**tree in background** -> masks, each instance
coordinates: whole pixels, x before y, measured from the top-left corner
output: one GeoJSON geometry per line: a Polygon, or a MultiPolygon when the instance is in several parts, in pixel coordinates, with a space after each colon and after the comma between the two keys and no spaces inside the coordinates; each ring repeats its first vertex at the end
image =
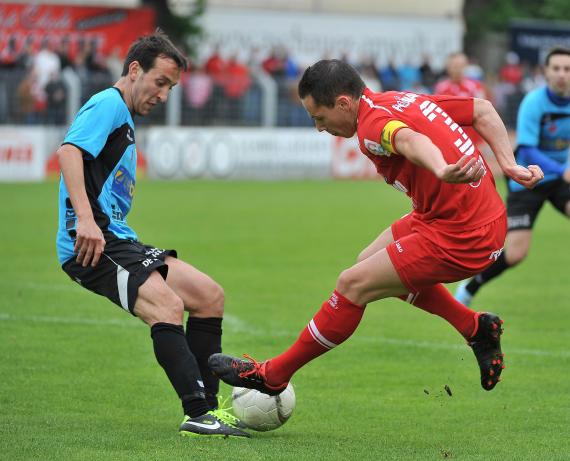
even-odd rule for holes
{"type": "Polygon", "coordinates": [[[198,42],[204,33],[199,21],[205,10],[207,0],[143,0],[143,5],[151,7],[155,10],[157,17],[157,26],[166,32],[173,42],[184,47],[186,52],[191,56],[195,54],[198,42]]]}
{"type": "Polygon", "coordinates": [[[539,3],[535,0],[465,0],[463,12],[466,24],[466,31],[464,45],[464,49],[469,53],[474,49],[485,35],[490,32],[507,32],[510,21],[514,19],[562,20],[570,20],[570,0],[543,0],[539,3]]]}

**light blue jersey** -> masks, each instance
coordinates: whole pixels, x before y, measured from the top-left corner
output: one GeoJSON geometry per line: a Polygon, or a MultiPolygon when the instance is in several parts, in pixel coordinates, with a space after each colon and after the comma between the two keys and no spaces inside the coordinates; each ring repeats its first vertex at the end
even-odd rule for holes
{"type": "MultiPolygon", "coordinates": [[[[110,88],[96,94],[85,103],[76,116],[62,144],[71,144],[83,152],[85,187],[96,222],[103,232],[111,232],[119,238],[137,240],[137,234],[127,225],[126,218],[131,206],[134,193],[137,160],[133,119],[118,89],[110,88]]],[[[74,256],[74,249],[76,226],[76,216],[71,204],[68,192],[62,176],[60,180],[59,195],[59,226],[57,236],[57,251],[59,260],[62,264],[74,256]]]]}
{"type": "MultiPolygon", "coordinates": [[[[570,143],[570,100],[564,100],[551,93],[546,86],[530,91],[524,98],[520,106],[517,119],[517,146],[527,146],[536,148],[538,155],[528,159],[524,156],[517,156],[517,160],[521,165],[536,164],[542,166],[538,157],[542,155],[562,166],[567,166],[568,150],[570,143]]],[[[560,178],[560,174],[553,172],[547,172],[542,183],[560,178]]],[[[509,179],[509,188],[513,191],[525,190],[524,186],[518,184],[509,179]]],[[[545,164],[545,171],[552,171],[552,167],[548,168],[545,164]]]]}

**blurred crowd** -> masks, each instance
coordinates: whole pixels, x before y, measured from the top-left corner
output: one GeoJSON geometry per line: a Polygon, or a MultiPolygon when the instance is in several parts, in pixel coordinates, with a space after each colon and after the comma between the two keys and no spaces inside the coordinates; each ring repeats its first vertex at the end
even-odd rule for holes
{"type": "MultiPolygon", "coordinates": [[[[311,121],[300,104],[296,92],[296,85],[305,67],[284,47],[275,47],[265,54],[256,48],[239,54],[224,54],[219,46],[213,46],[209,55],[201,61],[195,60],[181,79],[183,98],[182,123],[186,125],[223,125],[260,126],[262,117],[263,95],[260,76],[272,78],[277,88],[277,127],[311,126],[311,121]]],[[[3,77],[0,98],[5,98],[10,113],[0,113],[0,122],[9,121],[26,124],[65,124],[66,108],[69,88],[63,76],[67,68],[81,81],[81,104],[93,94],[113,84],[122,73],[123,59],[118,48],[106,56],[102,54],[97,40],[83,40],[71,49],[65,37],[58,41],[45,38],[35,50],[31,42],[24,42],[19,50],[10,40],[0,54],[0,73],[3,77]]],[[[508,52],[501,67],[495,72],[483,69],[476,60],[460,52],[449,55],[444,69],[433,69],[430,56],[424,55],[419,65],[404,60],[398,63],[390,59],[380,64],[372,55],[353,60],[346,55],[339,57],[357,68],[368,86],[375,91],[401,90],[423,93],[453,94],[486,98],[493,102],[508,126],[514,127],[518,105],[526,92],[544,83],[540,67],[534,67],[520,61],[515,53],[508,52]]],[[[165,114],[163,109],[149,119],[147,123],[160,123],[165,114]]]]}
{"type": "Polygon", "coordinates": [[[12,109],[10,114],[0,114],[0,121],[8,116],[17,123],[32,124],[65,124],[66,104],[69,89],[63,76],[66,69],[72,70],[81,81],[81,102],[87,100],[89,96],[111,85],[119,77],[122,70],[122,59],[117,49],[105,57],[101,52],[100,42],[96,39],[80,39],[71,46],[71,42],[65,37],[58,39],[46,37],[38,44],[37,38],[30,36],[18,46],[15,37],[8,40],[0,53],[1,95],[12,109]]]}

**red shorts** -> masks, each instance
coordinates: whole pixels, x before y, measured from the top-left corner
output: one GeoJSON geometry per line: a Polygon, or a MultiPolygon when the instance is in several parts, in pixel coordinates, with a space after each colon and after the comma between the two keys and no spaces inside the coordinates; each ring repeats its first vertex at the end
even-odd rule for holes
{"type": "Polygon", "coordinates": [[[502,252],[507,230],[507,222],[506,213],[490,223],[479,228],[459,233],[438,231],[415,218],[412,212],[392,224],[391,228],[394,241],[385,248],[402,282],[411,293],[415,293],[426,287],[439,283],[446,283],[462,280],[480,273],[494,262],[502,252]]]}

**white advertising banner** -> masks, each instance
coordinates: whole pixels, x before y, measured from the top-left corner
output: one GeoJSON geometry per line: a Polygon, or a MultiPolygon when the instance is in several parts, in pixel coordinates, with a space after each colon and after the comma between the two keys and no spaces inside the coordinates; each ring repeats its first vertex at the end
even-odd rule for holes
{"type": "Polygon", "coordinates": [[[267,129],[245,128],[241,129],[215,128],[149,128],[144,150],[147,159],[148,177],[159,179],[179,179],[202,178],[281,180],[281,179],[330,178],[332,169],[332,145],[334,140],[332,136],[309,129],[267,129]]]}
{"type": "Polygon", "coordinates": [[[0,181],[33,181],[42,180],[45,176],[45,163],[47,144],[46,129],[39,127],[30,127],[0,126],[0,181]]]}
{"type": "MultiPolygon", "coordinates": [[[[462,49],[463,25],[460,17],[431,18],[407,15],[398,16],[384,15],[333,14],[266,10],[219,8],[209,8],[202,19],[211,46],[219,45],[223,53],[228,55],[237,53],[247,58],[249,53],[257,49],[263,56],[273,47],[279,46],[287,48],[293,59],[306,66],[322,58],[339,58],[346,54],[351,59],[359,60],[368,55],[382,65],[392,58],[398,64],[406,63],[419,64],[423,55],[429,55],[434,68],[442,67],[447,54],[462,49]]],[[[212,50],[208,47],[200,47],[201,58],[208,57],[212,50]]]]}

